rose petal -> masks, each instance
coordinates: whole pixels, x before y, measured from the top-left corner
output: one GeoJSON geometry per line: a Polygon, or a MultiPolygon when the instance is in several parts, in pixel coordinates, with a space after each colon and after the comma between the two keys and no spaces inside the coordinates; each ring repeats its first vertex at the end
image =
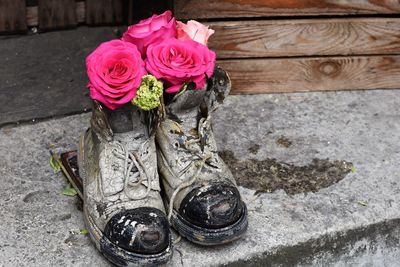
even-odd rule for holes
{"type": "Polygon", "coordinates": [[[183,85],[184,84],[178,84],[180,85],[175,85],[167,88],[165,91],[168,93],[175,93],[180,91],[183,85]]]}
{"type": "Polygon", "coordinates": [[[206,76],[211,77],[213,73],[215,64],[216,56],[214,52],[210,50],[205,46],[189,39],[185,41],[172,38],[159,43],[150,45],[147,50],[147,57],[145,61],[147,71],[159,79],[164,79],[166,86],[166,92],[171,93],[179,91],[184,83],[195,82],[196,84],[196,89],[202,89],[205,85],[206,76]]]}
{"type": "Polygon", "coordinates": [[[122,40],[135,44],[140,52],[143,58],[145,58],[146,52],[148,46],[154,43],[161,42],[166,39],[170,38],[174,38],[176,35],[176,20],[172,16],[172,12],[169,10],[160,15],[154,15],[148,19],[142,20],[138,23],[134,25],[128,27],[127,31],[123,35],[122,40]]]}
{"type": "Polygon", "coordinates": [[[99,101],[111,109],[114,109],[132,100],[135,96],[138,88],[141,82],[141,77],[147,74],[144,63],[136,46],[130,43],[124,42],[120,40],[113,40],[102,44],[86,58],[86,63],[89,80],[89,88],[91,98],[99,101]]]}

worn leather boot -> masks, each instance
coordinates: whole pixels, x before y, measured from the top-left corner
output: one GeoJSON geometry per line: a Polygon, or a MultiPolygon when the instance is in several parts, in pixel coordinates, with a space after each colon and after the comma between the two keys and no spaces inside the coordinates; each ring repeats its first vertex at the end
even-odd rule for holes
{"type": "Polygon", "coordinates": [[[98,103],[94,102],[90,128],[81,136],[79,148],[78,159],[80,174],[83,180],[84,202],[84,218],[91,237],[97,247],[110,261],[119,266],[156,266],[166,263],[172,255],[171,236],[169,227],[160,193],[160,186],[158,177],[154,136],[151,132],[150,113],[140,111],[130,104],[112,111],[98,103]]]}
{"type": "Polygon", "coordinates": [[[156,131],[157,152],[159,171],[164,189],[164,201],[168,210],[168,218],[175,229],[190,241],[203,245],[216,245],[230,242],[239,238],[245,233],[248,224],[246,206],[241,199],[232,173],[217,153],[217,147],[211,127],[211,114],[230,92],[230,80],[226,73],[220,68],[216,68],[214,75],[209,81],[205,90],[188,90],[181,94],[176,95],[166,105],[165,116],[156,131]]]}

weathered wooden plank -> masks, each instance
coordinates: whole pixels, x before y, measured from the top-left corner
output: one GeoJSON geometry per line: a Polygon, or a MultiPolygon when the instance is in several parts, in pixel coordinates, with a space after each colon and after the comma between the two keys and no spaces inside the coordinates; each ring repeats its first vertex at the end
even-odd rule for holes
{"type": "Polygon", "coordinates": [[[0,0],[0,32],[26,31],[27,29],[25,13],[25,0],[0,0]]]}
{"type": "Polygon", "coordinates": [[[75,0],[38,0],[38,18],[39,28],[42,30],[52,29],[59,28],[66,28],[73,27],[77,25],[76,11],[76,7],[75,0]]]}
{"type": "Polygon", "coordinates": [[[243,21],[208,23],[215,33],[210,39],[209,44],[210,48],[216,51],[219,58],[271,57],[318,55],[350,55],[389,54],[400,54],[400,18],[347,18],[345,19],[321,19],[287,20],[243,21]]]}
{"type": "Polygon", "coordinates": [[[31,7],[26,7],[26,22],[29,27],[36,26],[38,26],[39,22],[38,21],[38,6],[29,6],[31,7]]]}
{"type": "Polygon", "coordinates": [[[221,60],[217,63],[228,72],[232,80],[232,94],[239,94],[273,93],[282,92],[319,91],[341,90],[374,89],[399,88],[400,84],[400,56],[360,56],[356,57],[336,57],[302,58],[272,59],[221,60]]]}
{"type": "MultiPolygon", "coordinates": [[[[29,27],[36,26],[38,26],[39,22],[38,21],[38,6],[27,6],[26,9],[26,22],[29,27]]],[[[85,9],[85,2],[76,2],[76,11],[75,9],[77,23],[84,23],[86,14],[85,9]]]]}
{"type": "Polygon", "coordinates": [[[360,14],[389,14],[400,13],[400,2],[397,0],[384,0],[380,1],[374,0],[344,0],[340,1],[334,0],[275,0],[273,1],[261,0],[174,0],[174,8],[175,14],[178,19],[197,19],[220,18],[249,17],[280,16],[287,16],[292,15],[299,16],[322,15],[337,15],[360,14]]]}
{"type": "Polygon", "coordinates": [[[83,1],[79,2],[76,2],[76,10],[77,22],[80,23],[84,23],[86,18],[86,3],[83,1]]]}
{"type": "Polygon", "coordinates": [[[123,22],[123,5],[122,0],[86,0],[86,23],[90,25],[99,25],[114,24],[118,24],[123,22]]]}

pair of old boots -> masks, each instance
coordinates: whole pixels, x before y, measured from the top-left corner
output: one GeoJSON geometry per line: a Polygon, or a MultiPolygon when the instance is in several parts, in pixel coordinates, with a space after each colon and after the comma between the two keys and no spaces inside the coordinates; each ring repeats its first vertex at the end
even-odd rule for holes
{"type": "Polygon", "coordinates": [[[78,158],[79,167],[84,186],[84,214],[86,225],[96,246],[110,261],[119,266],[154,266],[166,263],[172,255],[172,245],[169,224],[173,226],[179,234],[191,241],[203,245],[215,245],[230,242],[242,236],[247,227],[247,211],[237,189],[235,181],[230,171],[218,155],[210,123],[210,114],[221,103],[230,90],[230,80],[222,69],[217,68],[206,89],[200,91],[188,90],[168,100],[159,120],[160,112],[142,112],[130,105],[112,111],[95,102],[91,120],[91,127],[81,136],[78,158]]]}

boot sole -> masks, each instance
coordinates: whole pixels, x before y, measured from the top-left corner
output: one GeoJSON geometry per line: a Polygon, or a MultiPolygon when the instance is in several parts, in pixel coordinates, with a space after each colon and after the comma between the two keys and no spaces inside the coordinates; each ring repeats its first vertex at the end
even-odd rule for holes
{"type": "Polygon", "coordinates": [[[243,204],[243,211],[241,216],[234,224],[224,227],[225,228],[212,229],[200,227],[189,222],[185,219],[177,212],[174,209],[171,219],[171,223],[175,230],[181,235],[190,241],[197,244],[204,246],[212,246],[226,244],[234,241],[241,238],[245,233],[248,227],[247,208],[245,204],[243,204]]]}

